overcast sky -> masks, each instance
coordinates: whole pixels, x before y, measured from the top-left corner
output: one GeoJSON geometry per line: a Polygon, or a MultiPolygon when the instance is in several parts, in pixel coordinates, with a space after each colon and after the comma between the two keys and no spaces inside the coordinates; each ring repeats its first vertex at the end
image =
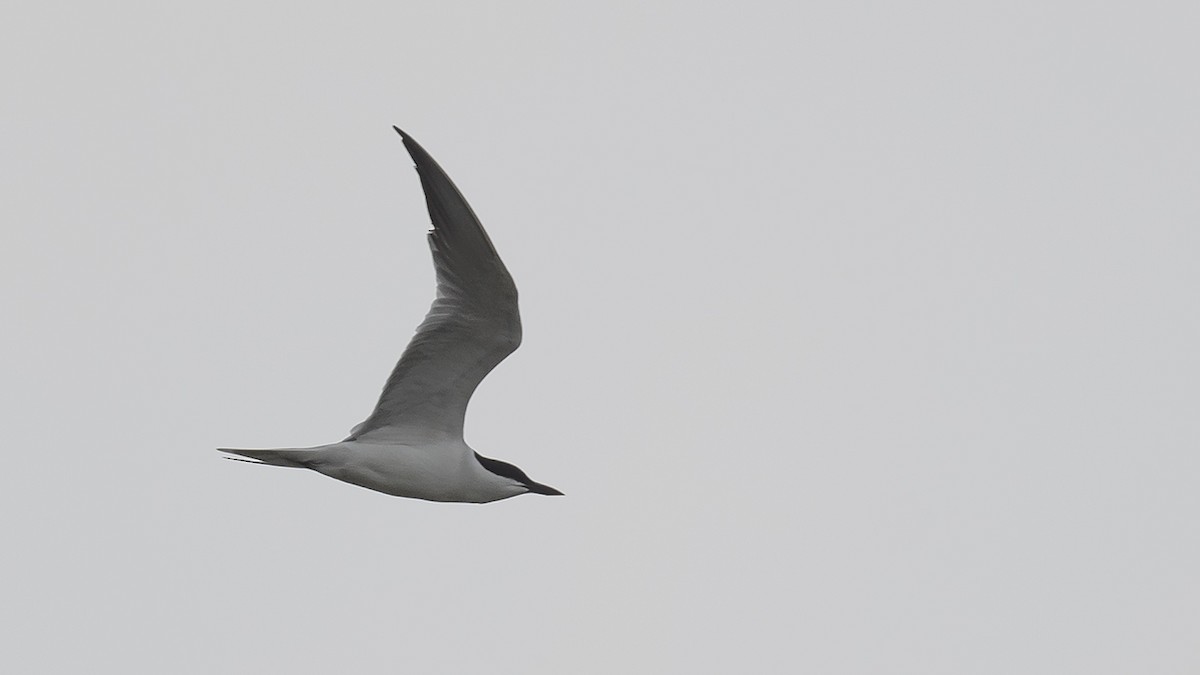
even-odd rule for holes
{"type": "Polygon", "coordinates": [[[0,401],[4,408],[2,670],[17,673],[776,673],[949,675],[1195,673],[1200,669],[1200,415],[1200,226],[1199,9],[1186,2],[651,2],[528,2],[232,3],[15,3],[1,26],[0,401]],[[520,288],[525,344],[482,384],[467,415],[467,442],[568,494],[479,505],[435,504],[384,496],[311,473],[223,462],[213,448],[302,446],[337,441],[363,418],[434,294],[420,184],[392,124],[411,132],[454,178],[482,219],[520,288]]]}

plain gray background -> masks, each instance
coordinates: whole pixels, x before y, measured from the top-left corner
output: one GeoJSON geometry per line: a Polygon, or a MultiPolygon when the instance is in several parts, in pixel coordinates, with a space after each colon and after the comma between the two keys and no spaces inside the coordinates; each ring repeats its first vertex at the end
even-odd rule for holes
{"type": "Polygon", "coordinates": [[[1200,663],[1197,259],[1199,255],[1197,9],[1182,2],[1035,3],[553,2],[223,3],[14,3],[0,28],[4,238],[0,253],[4,430],[2,664],[7,672],[788,673],[1196,673],[1200,663]],[[308,445],[338,440],[365,415],[434,293],[420,185],[392,124],[408,129],[448,170],[482,218],[521,289],[526,342],[481,387],[468,414],[467,441],[568,493],[565,498],[522,497],[486,506],[432,504],[383,496],[308,473],[222,462],[212,448],[308,445]]]}

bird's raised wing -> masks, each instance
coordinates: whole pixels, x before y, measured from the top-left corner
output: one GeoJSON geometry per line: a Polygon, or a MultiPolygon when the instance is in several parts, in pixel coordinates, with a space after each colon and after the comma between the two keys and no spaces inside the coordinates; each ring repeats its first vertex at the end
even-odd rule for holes
{"type": "Polygon", "coordinates": [[[371,415],[351,432],[350,440],[387,442],[422,437],[462,437],[465,412],[471,395],[485,376],[520,345],[521,333],[516,286],[472,209],[448,176],[426,151],[406,133],[396,128],[417,167],[434,229],[428,234],[437,280],[437,296],[429,312],[393,370],[371,415]]]}

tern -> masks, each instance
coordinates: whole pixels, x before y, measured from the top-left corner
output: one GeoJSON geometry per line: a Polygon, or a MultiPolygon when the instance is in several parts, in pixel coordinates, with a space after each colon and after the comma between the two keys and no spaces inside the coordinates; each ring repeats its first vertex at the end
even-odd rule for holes
{"type": "Polygon", "coordinates": [[[433,229],[427,234],[436,273],[437,297],[390,375],[372,413],[341,442],[306,448],[250,449],[218,449],[257,464],[310,469],[335,479],[391,495],[441,502],[487,503],[523,494],[562,495],[560,491],[530,479],[524,471],[511,464],[479,455],[463,441],[463,425],[469,399],[484,377],[519,346],[522,335],[516,286],[482,225],[459,190],[432,157],[408,134],[394,126],[414,162],[424,191],[433,229]]]}

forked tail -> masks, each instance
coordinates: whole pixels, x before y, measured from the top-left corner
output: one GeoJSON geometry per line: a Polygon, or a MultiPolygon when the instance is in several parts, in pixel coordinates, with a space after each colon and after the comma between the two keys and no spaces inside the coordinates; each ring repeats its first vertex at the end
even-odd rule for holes
{"type": "Polygon", "coordinates": [[[312,454],[312,450],[282,449],[240,449],[218,448],[219,452],[237,455],[251,459],[242,459],[235,457],[225,457],[228,459],[266,465],[296,468],[309,468],[309,458],[312,454]]]}

